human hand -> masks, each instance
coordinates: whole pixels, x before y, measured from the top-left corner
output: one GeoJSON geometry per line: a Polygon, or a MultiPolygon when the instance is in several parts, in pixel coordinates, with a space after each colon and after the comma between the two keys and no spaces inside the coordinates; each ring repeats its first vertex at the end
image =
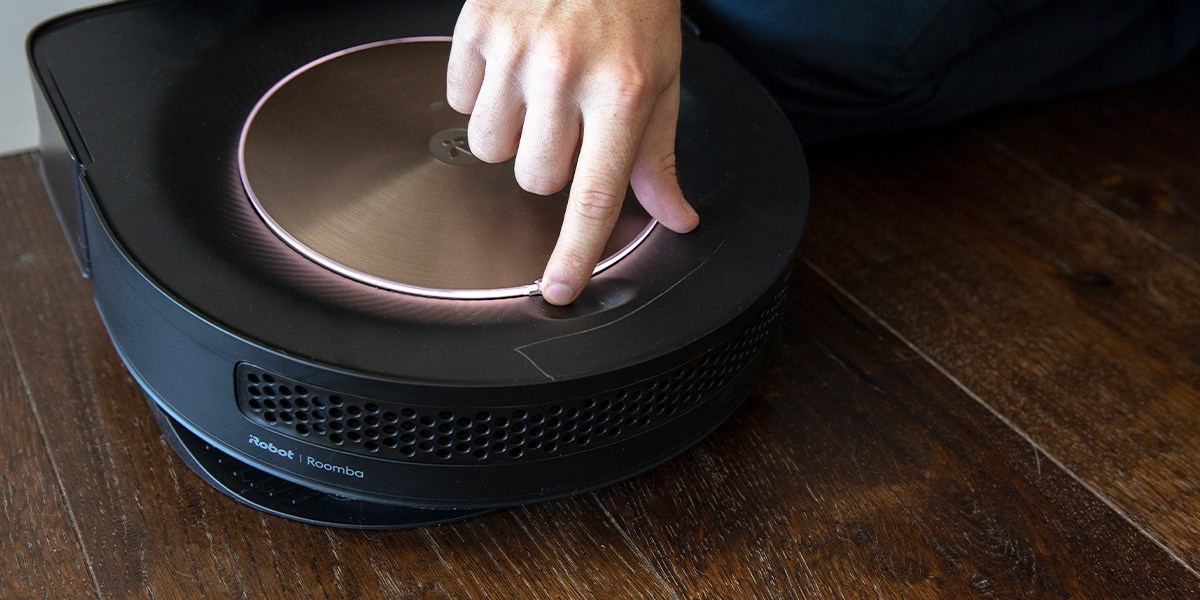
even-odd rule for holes
{"type": "Polygon", "coordinates": [[[614,227],[629,185],[647,212],[670,230],[682,233],[696,228],[698,216],[681,194],[675,171],[675,133],[679,110],[681,37],[679,0],[467,0],[457,22],[448,68],[447,99],[453,109],[471,115],[468,132],[473,155],[486,162],[499,163],[515,157],[515,176],[522,189],[545,196],[562,190],[574,176],[561,232],[540,284],[543,298],[555,305],[572,303],[585,286],[614,227]]]}

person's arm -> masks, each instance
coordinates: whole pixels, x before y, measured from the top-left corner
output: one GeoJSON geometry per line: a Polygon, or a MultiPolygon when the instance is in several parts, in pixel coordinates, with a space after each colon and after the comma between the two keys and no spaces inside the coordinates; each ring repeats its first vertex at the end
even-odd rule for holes
{"type": "Polygon", "coordinates": [[[675,174],[675,132],[679,110],[680,0],[467,0],[455,30],[448,72],[448,102],[454,109],[471,115],[468,134],[473,155],[487,162],[501,162],[515,157],[515,177],[523,189],[546,196],[564,188],[574,175],[562,231],[541,282],[541,293],[550,304],[570,304],[584,288],[613,228],[629,184],[648,213],[674,232],[688,232],[698,225],[698,216],[684,199],[675,174]]]}

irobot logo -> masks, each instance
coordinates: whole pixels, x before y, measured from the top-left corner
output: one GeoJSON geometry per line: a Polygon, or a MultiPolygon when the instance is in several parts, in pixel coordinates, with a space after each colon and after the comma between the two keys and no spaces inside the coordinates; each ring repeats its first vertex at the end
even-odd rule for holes
{"type": "MultiPolygon", "coordinates": [[[[301,463],[314,468],[351,477],[362,479],[365,475],[363,471],[344,466],[327,463],[313,458],[314,457],[300,455],[301,463]]],[[[248,440],[251,445],[289,460],[296,460],[297,455],[294,450],[277,447],[273,442],[262,441],[257,435],[251,435],[248,440]]]]}
{"type": "Polygon", "coordinates": [[[277,447],[271,442],[265,442],[261,440],[255,435],[250,435],[249,439],[249,443],[262,449],[290,460],[294,460],[295,454],[293,450],[285,449],[277,447]]]}

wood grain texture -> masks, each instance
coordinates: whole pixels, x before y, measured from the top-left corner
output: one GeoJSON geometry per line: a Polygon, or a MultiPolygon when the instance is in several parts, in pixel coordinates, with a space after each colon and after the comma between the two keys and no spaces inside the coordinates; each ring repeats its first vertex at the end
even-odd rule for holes
{"type": "MultiPolygon", "coordinates": [[[[108,341],[38,182],[35,155],[0,158],[0,341],[0,394],[13,408],[0,423],[0,458],[19,457],[1,483],[5,527],[0,537],[0,597],[478,598],[1195,597],[1200,432],[1198,284],[1186,233],[1191,176],[1159,152],[1148,137],[1136,155],[1121,154],[1120,143],[1073,142],[1088,122],[1067,126],[1053,105],[917,135],[828,147],[814,155],[814,208],[776,358],[745,409],[699,448],[648,474],[592,494],[415,531],[357,533],[301,525],[255,512],[208,488],[172,455],[108,341]],[[1098,146],[1097,155],[1131,173],[1169,178],[1177,213],[1140,220],[1118,212],[1091,182],[1112,175],[1076,143],[1098,146]],[[1018,150],[1022,129],[1048,136],[1018,150]]],[[[1093,109],[1112,95],[1073,100],[1093,109]]],[[[1182,133],[1168,146],[1175,154],[1189,142],[1182,133]]]]}
{"type": "Polygon", "coordinates": [[[1001,152],[1027,165],[1030,169],[1090,199],[1174,251],[1176,257],[1200,269],[1200,128],[1200,55],[1181,68],[1154,81],[1048,105],[1035,111],[1009,111],[977,120],[972,129],[1001,152]]]}
{"type": "MultiPolygon", "coordinates": [[[[37,356],[23,355],[24,364],[18,362],[17,351],[25,349],[7,325],[11,311],[5,302],[0,302],[0,405],[4,408],[0,421],[0,597],[39,598],[96,597],[97,592],[89,571],[90,565],[72,521],[73,516],[64,501],[62,489],[56,477],[29,393],[23,369],[37,369],[37,356]]],[[[19,170],[0,167],[0,208],[5,216],[19,212],[21,202],[40,198],[40,182],[24,168],[19,170]]],[[[0,281],[6,284],[46,268],[46,254],[26,249],[0,263],[0,281]]],[[[39,321],[52,315],[40,315],[39,321]]]]}
{"type": "MultiPolygon", "coordinates": [[[[1111,197],[1096,196],[1124,141],[1141,153],[1122,156],[1127,172],[1172,174],[1170,206],[1200,207],[1196,161],[1187,172],[1177,161],[1200,156],[1200,138],[1194,129],[1157,149],[1147,138],[1079,125],[1097,136],[1117,136],[1104,144],[1083,137],[1071,154],[1061,144],[1032,142],[1013,151],[1017,138],[1042,139],[1065,122],[1064,112],[1084,113],[1101,105],[1112,123],[1140,122],[1149,127],[1158,104],[1130,102],[1121,110],[1108,100],[1136,92],[1119,90],[1091,98],[1068,101],[1018,118],[1022,125],[994,121],[981,134],[956,127],[919,136],[900,136],[829,147],[814,154],[814,215],[804,254],[839,284],[1068,468],[1194,569],[1200,566],[1200,323],[1200,275],[1186,210],[1178,209],[1174,223],[1164,214],[1137,220],[1114,210],[1111,197]],[[1100,178],[1099,188],[1069,166],[1087,164],[1087,147],[1098,148],[1092,172],[1100,178]]],[[[1170,80],[1145,87],[1151,93],[1170,80]]],[[[1194,111],[1180,118],[1195,121],[1194,111]]]]}
{"type": "Polygon", "coordinates": [[[688,597],[732,598],[863,597],[1180,597],[1200,592],[1200,583],[1184,568],[920,356],[843,297],[807,265],[798,266],[779,353],[749,407],[719,434],[669,467],[600,494],[603,504],[688,597]]]}

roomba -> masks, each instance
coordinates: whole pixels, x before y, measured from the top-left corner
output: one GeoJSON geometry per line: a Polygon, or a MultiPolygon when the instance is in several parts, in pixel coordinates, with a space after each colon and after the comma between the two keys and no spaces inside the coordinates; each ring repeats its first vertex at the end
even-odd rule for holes
{"type": "Polygon", "coordinates": [[[685,32],[678,151],[679,184],[702,218],[700,228],[681,236],[656,225],[630,192],[602,260],[581,297],[569,307],[553,307],[538,297],[536,281],[555,243],[567,197],[529,195],[516,185],[511,164],[487,165],[471,155],[466,118],[445,105],[445,68],[457,10],[455,3],[362,1],[201,3],[164,0],[113,4],[67,15],[41,25],[30,35],[29,54],[38,85],[44,179],[82,273],[93,280],[95,304],[114,345],[178,456],[207,483],[257,509],[309,523],[358,528],[404,527],[449,521],[504,507],[562,497],[628,478],[677,455],[714,430],[744,401],[767,360],[808,204],[803,154],[784,115],[754,80],[719,48],[685,32]]]}

